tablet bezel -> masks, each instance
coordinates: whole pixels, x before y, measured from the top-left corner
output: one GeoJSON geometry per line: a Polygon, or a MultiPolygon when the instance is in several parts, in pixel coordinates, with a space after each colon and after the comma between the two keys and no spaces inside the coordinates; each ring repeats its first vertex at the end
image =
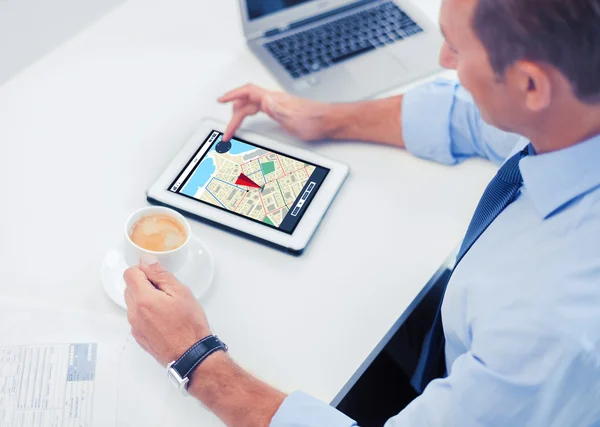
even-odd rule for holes
{"type": "Polygon", "coordinates": [[[297,254],[304,250],[347,176],[349,172],[348,166],[307,150],[275,141],[265,136],[249,131],[238,131],[235,136],[247,141],[298,159],[326,168],[330,170],[319,190],[291,235],[284,232],[206,204],[169,191],[171,184],[206,140],[209,133],[215,130],[223,132],[227,125],[212,119],[204,119],[195,132],[148,191],[146,196],[150,202],[171,207],[187,215],[216,224],[229,230],[242,233],[248,236],[297,254]]]}

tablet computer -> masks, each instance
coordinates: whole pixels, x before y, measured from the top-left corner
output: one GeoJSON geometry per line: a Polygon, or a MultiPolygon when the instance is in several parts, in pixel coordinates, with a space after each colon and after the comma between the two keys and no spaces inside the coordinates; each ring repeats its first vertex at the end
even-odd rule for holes
{"type": "Polygon", "coordinates": [[[147,198],[152,203],[168,206],[194,218],[200,219],[299,255],[304,250],[348,174],[350,169],[345,165],[307,150],[277,142],[265,136],[246,131],[240,132],[228,142],[221,141],[226,125],[210,119],[201,121],[199,128],[148,191],[147,198]]]}

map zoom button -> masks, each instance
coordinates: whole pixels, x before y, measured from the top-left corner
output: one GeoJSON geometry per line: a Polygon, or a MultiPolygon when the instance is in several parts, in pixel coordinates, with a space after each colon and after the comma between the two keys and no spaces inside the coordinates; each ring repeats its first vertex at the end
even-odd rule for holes
{"type": "Polygon", "coordinates": [[[296,216],[297,216],[301,208],[300,206],[297,206],[293,211],[291,215],[295,217],[296,216]]]}
{"type": "Polygon", "coordinates": [[[315,186],[316,184],[315,182],[311,182],[303,194],[301,198],[302,201],[306,200],[315,186]]]}
{"type": "Polygon", "coordinates": [[[221,141],[216,144],[215,149],[216,152],[222,154],[229,152],[229,151],[232,147],[232,143],[229,141],[227,142],[221,141]]]}

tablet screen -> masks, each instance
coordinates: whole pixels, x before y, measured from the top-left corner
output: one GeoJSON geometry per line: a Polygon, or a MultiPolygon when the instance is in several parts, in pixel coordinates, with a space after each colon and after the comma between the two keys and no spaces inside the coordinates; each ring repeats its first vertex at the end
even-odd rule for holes
{"type": "Polygon", "coordinates": [[[279,230],[288,234],[292,234],[330,170],[302,160],[279,153],[248,141],[233,138],[227,143],[222,141],[222,132],[212,131],[171,185],[169,191],[230,212],[279,230]]]}

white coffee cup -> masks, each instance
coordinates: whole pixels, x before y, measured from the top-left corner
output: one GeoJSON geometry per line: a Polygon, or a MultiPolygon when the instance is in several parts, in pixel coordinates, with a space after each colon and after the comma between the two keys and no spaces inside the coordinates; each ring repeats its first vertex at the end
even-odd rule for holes
{"type": "Polygon", "coordinates": [[[133,213],[126,222],[125,231],[124,257],[127,265],[131,267],[138,265],[142,255],[152,255],[169,271],[176,274],[185,264],[188,258],[189,252],[189,245],[192,235],[191,226],[184,216],[172,209],[154,206],[142,208],[133,213]],[[153,251],[142,248],[132,241],[131,236],[134,227],[138,221],[145,217],[155,215],[165,215],[171,217],[184,227],[187,238],[184,244],[173,250],[161,252],[153,251]]]}

